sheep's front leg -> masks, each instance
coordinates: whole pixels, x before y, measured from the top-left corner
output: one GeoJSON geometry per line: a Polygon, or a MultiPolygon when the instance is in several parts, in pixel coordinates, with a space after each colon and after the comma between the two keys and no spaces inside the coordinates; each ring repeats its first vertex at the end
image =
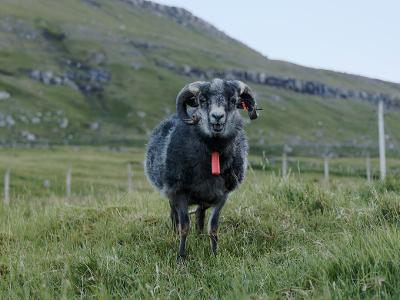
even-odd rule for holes
{"type": "Polygon", "coordinates": [[[186,239],[189,232],[190,223],[189,222],[188,202],[186,196],[182,195],[179,195],[176,199],[175,205],[178,216],[179,223],[178,226],[180,237],[180,242],[179,247],[178,258],[185,258],[186,239]]]}
{"type": "Polygon", "coordinates": [[[179,221],[178,214],[175,206],[174,205],[173,201],[170,201],[170,216],[173,229],[176,233],[178,231],[179,221]]]}
{"type": "Polygon", "coordinates": [[[226,199],[226,198],[222,200],[215,206],[214,205],[209,221],[208,232],[210,239],[211,249],[214,254],[218,253],[217,252],[218,236],[218,226],[219,218],[221,210],[225,203],[226,199]]]}
{"type": "Polygon", "coordinates": [[[199,205],[196,210],[195,214],[196,218],[196,230],[198,234],[202,233],[204,229],[204,224],[205,214],[208,207],[203,205],[199,205]]]}

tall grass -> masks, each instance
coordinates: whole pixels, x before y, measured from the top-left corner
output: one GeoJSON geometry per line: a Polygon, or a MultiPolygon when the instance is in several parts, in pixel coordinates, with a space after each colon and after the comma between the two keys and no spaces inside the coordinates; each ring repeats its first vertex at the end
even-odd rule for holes
{"type": "Polygon", "coordinates": [[[221,220],[219,253],[214,257],[210,252],[208,237],[190,232],[188,248],[188,257],[184,265],[176,262],[177,237],[170,228],[167,202],[141,182],[134,193],[128,194],[111,185],[101,191],[72,196],[69,200],[57,195],[41,196],[30,195],[14,198],[11,204],[0,208],[0,298],[102,298],[214,298],[398,298],[400,294],[400,195],[400,184],[396,179],[370,185],[347,179],[336,179],[327,187],[314,181],[291,177],[286,181],[260,171],[250,171],[244,185],[232,195],[223,212],[221,220]]]}

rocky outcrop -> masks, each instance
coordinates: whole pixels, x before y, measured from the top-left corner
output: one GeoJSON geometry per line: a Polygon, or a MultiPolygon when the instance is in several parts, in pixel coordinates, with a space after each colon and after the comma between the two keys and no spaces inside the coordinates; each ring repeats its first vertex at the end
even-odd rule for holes
{"type": "Polygon", "coordinates": [[[151,1],[141,0],[120,0],[122,1],[141,8],[146,10],[153,14],[158,16],[165,17],[185,27],[190,27],[220,38],[223,38],[233,40],[232,38],[228,36],[223,32],[219,30],[214,26],[207,22],[197,17],[185,9],[177,7],[164,5],[156,3],[151,1]]]}
{"type": "Polygon", "coordinates": [[[351,98],[376,103],[380,101],[384,102],[386,106],[400,109],[400,98],[394,97],[386,94],[369,92],[356,90],[349,90],[328,85],[324,83],[316,81],[310,81],[267,74],[268,73],[242,70],[225,70],[203,69],[186,65],[184,66],[177,66],[170,62],[155,61],[159,67],[162,67],[181,75],[192,77],[203,80],[218,77],[228,79],[236,79],[252,83],[260,84],[304,94],[308,94],[325,98],[335,98],[344,99],[351,98]]]}
{"type": "Polygon", "coordinates": [[[51,71],[31,70],[29,72],[29,76],[33,79],[41,82],[47,85],[63,85],[68,86],[72,88],[81,92],[86,95],[96,93],[103,91],[103,86],[109,82],[111,78],[111,74],[104,69],[100,68],[90,68],[84,67],[81,65],[75,68],[68,71],[63,74],[55,74],[51,71]]]}
{"type": "Polygon", "coordinates": [[[9,93],[5,91],[0,91],[0,101],[4,100],[8,100],[11,96],[10,93],[9,93]]]}

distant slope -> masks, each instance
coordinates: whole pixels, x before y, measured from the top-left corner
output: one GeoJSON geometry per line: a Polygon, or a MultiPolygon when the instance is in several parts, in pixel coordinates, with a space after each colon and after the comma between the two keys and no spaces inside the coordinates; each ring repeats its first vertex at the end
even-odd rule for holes
{"type": "Polygon", "coordinates": [[[270,60],[183,9],[169,7],[142,0],[74,0],[66,1],[38,0],[26,1],[2,0],[0,14],[0,144],[25,143],[73,143],[122,144],[143,143],[152,127],[165,115],[174,111],[174,97],[184,84],[199,78],[218,75],[238,78],[247,81],[258,92],[260,104],[265,110],[261,118],[248,127],[254,149],[278,149],[285,143],[297,149],[305,149],[309,152],[332,151],[332,147],[362,152],[364,147],[375,148],[377,132],[376,125],[375,102],[383,97],[389,111],[386,116],[389,149],[398,149],[400,137],[399,111],[400,85],[359,76],[309,68],[281,61],[270,60]]]}

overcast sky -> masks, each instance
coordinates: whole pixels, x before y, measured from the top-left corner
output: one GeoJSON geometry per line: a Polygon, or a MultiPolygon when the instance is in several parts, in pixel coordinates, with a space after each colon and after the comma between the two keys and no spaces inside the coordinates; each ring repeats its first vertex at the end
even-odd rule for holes
{"type": "Polygon", "coordinates": [[[186,8],[196,15],[208,21],[229,35],[243,42],[272,59],[281,59],[308,66],[352,73],[388,80],[400,83],[400,0],[284,0],[250,0],[244,1],[222,0],[154,0],[157,2],[186,8]]]}

